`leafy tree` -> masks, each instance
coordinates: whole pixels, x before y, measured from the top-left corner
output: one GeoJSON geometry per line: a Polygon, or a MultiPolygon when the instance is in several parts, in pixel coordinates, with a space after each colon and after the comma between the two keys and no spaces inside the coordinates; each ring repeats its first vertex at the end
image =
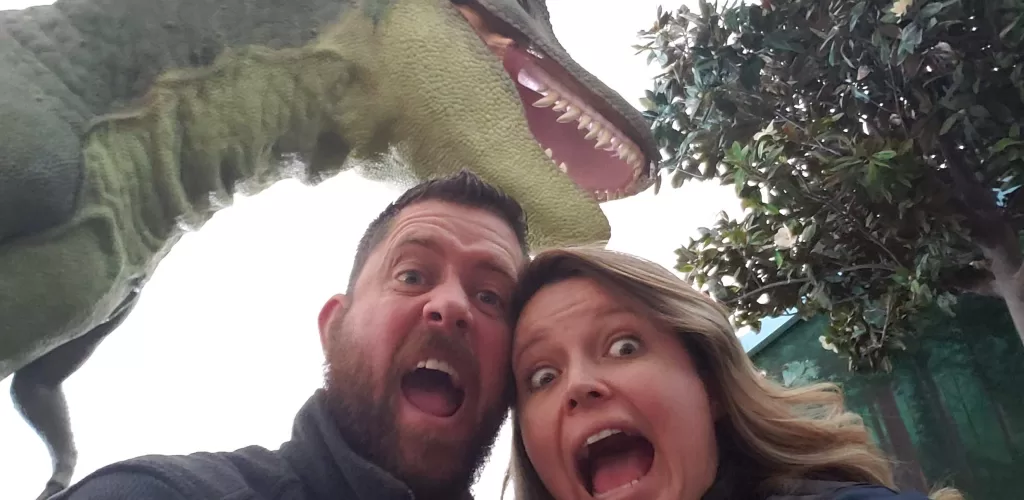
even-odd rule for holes
{"type": "Polygon", "coordinates": [[[740,221],[722,214],[712,227],[700,229],[700,237],[679,249],[678,270],[734,310],[737,324],[758,327],[762,318],[796,312],[805,316],[827,314],[832,325],[822,344],[850,356],[852,367],[889,368],[888,356],[911,335],[910,317],[935,303],[950,314],[958,294],[969,292],[997,295],[1006,301],[1018,332],[1024,331],[1024,277],[1020,239],[1024,198],[1018,189],[1024,169],[1024,0],[831,0],[764,0],[759,4],[732,4],[720,8],[702,0],[697,11],[661,12],[637,49],[664,69],[643,101],[665,159],[662,164],[675,188],[688,180],[715,180],[734,185],[745,209],[740,221]]]}

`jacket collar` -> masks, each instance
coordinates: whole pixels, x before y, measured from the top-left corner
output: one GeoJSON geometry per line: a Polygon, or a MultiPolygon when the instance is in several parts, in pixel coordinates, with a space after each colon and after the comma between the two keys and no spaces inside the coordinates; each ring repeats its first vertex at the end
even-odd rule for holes
{"type": "Polygon", "coordinates": [[[412,493],[404,484],[382,469],[353,452],[339,432],[325,402],[326,392],[319,388],[301,408],[294,421],[291,440],[281,446],[282,456],[291,466],[315,499],[332,499],[343,498],[393,500],[414,500],[412,493]]]}

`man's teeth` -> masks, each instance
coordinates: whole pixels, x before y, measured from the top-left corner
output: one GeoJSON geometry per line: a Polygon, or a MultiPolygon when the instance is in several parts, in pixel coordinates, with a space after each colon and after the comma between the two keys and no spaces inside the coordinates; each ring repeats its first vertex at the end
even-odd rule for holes
{"type": "MultiPolygon", "coordinates": [[[[643,173],[644,161],[644,156],[636,146],[607,122],[595,114],[589,114],[585,106],[581,106],[569,98],[563,96],[553,89],[541,87],[544,96],[532,104],[535,108],[551,108],[557,112],[562,113],[556,120],[560,123],[578,122],[578,130],[585,131],[585,140],[595,141],[594,149],[601,149],[612,153],[632,167],[634,171],[634,181],[640,178],[643,173]]],[[[614,199],[615,192],[604,192],[605,199],[614,199]]]]}
{"type": "Polygon", "coordinates": [[[445,362],[434,358],[430,358],[425,360],[420,361],[416,366],[417,369],[422,368],[433,370],[441,371],[447,374],[451,377],[453,385],[458,386],[460,380],[458,374],[452,366],[445,362]]]}

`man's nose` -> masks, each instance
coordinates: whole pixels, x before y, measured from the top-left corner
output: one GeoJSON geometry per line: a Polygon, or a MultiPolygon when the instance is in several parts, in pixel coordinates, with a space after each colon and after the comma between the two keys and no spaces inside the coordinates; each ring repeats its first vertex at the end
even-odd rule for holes
{"type": "Polygon", "coordinates": [[[425,304],[423,312],[425,322],[429,325],[451,332],[465,333],[472,325],[472,315],[468,296],[460,285],[453,283],[449,283],[436,287],[431,293],[430,300],[425,304]]]}
{"type": "Polygon", "coordinates": [[[608,386],[601,381],[588,367],[575,367],[570,370],[565,400],[566,410],[570,414],[581,409],[590,408],[601,404],[609,399],[610,393],[608,386]]]}

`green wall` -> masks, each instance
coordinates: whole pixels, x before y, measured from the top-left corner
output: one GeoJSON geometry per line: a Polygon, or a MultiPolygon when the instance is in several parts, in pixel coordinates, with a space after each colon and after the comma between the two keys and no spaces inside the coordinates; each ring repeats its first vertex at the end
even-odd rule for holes
{"type": "Polygon", "coordinates": [[[753,362],[774,379],[791,386],[817,381],[830,381],[842,385],[850,409],[859,413],[883,449],[896,460],[897,479],[901,487],[927,490],[926,485],[953,485],[965,492],[970,500],[1024,499],[1024,350],[1002,302],[973,296],[961,298],[952,318],[937,312],[919,320],[918,337],[907,341],[909,350],[894,357],[891,374],[851,374],[846,359],[822,348],[818,338],[823,332],[826,319],[821,317],[795,323],[752,355],[753,362]]]}

